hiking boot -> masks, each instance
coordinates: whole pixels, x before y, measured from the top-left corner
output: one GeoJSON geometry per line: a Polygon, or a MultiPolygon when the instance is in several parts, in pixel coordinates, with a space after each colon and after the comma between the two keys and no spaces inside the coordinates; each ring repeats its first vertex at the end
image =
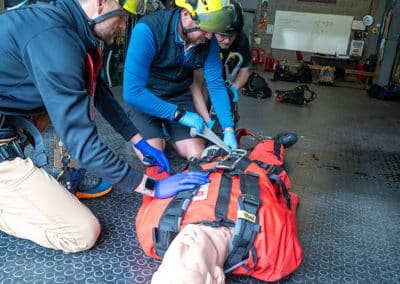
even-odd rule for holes
{"type": "Polygon", "coordinates": [[[112,190],[112,186],[110,183],[103,179],[86,173],[79,183],[78,188],[75,194],[78,198],[95,198],[103,196],[107,194],[112,190]]]}
{"type": "Polygon", "coordinates": [[[112,188],[111,184],[104,180],[100,178],[94,176],[87,173],[86,169],[82,168],[78,169],[67,167],[63,167],[63,168],[58,175],[57,179],[66,189],[79,198],[94,198],[103,196],[110,192],[112,188]]]}
{"type": "Polygon", "coordinates": [[[279,133],[281,134],[277,134],[274,138],[275,141],[283,145],[284,148],[288,148],[294,145],[298,140],[297,134],[293,133],[279,133]]]}

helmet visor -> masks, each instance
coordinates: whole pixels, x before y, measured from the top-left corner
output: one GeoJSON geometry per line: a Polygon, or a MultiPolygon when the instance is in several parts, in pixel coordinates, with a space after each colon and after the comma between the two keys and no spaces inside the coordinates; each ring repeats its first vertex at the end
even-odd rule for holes
{"type": "Polygon", "coordinates": [[[198,17],[198,25],[200,29],[205,31],[214,33],[219,32],[225,32],[233,22],[234,18],[233,10],[231,6],[226,6],[219,10],[207,13],[202,13],[197,15],[198,17]]]}

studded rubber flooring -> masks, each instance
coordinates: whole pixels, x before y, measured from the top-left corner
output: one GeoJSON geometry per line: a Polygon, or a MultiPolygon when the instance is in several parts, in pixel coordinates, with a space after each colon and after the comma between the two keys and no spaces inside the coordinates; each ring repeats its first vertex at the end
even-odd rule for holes
{"type": "MultiPolygon", "coordinates": [[[[261,135],[270,136],[286,131],[295,131],[299,136],[298,143],[286,151],[286,165],[293,184],[293,190],[300,195],[301,201],[298,213],[299,234],[304,252],[303,261],[298,270],[278,283],[400,283],[400,102],[372,100],[358,85],[343,87],[329,87],[309,84],[310,88],[316,91],[318,96],[311,104],[301,107],[277,103],[273,97],[263,100],[240,96],[240,127],[246,127],[261,135]]],[[[102,223],[102,233],[96,246],[87,252],[69,254],[42,248],[29,241],[13,238],[0,232],[0,283],[150,283],[152,274],[160,263],[147,257],[143,253],[135,237],[134,218],[141,202],[140,195],[122,193],[115,189],[105,197],[83,202],[92,209],[102,223]]],[[[130,145],[126,143],[97,115],[100,135],[109,146],[137,168],[143,168],[130,150],[130,145]]],[[[262,283],[252,278],[228,276],[226,283],[262,283]]],[[[270,82],[271,89],[293,89],[296,83],[270,82]]],[[[184,162],[169,149],[168,154],[174,169],[184,162]]],[[[51,150],[54,135],[50,128],[45,134],[46,144],[51,150]]],[[[114,88],[115,94],[120,97],[121,88],[114,88]]]]}

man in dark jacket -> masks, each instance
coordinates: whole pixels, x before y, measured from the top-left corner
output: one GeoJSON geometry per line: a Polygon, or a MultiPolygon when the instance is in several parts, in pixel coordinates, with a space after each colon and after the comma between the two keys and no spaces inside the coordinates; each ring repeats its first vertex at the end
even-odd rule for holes
{"type": "Polygon", "coordinates": [[[209,181],[204,174],[191,172],[161,180],[155,180],[147,177],[129,166],[99,140],[93,115],[95,106],[105,118],[121,136],[132,143],[155,164],[170,168],[163,154],[146,143],[113,96],[110,90],[100,78],[89,84],[85,79],[90,61],[96,65],[96,39],[111,44],[117,32],[125,29],[125,12],[116,0],[60,0],[49,4],[36,4],[0,13],[0,53],[2,60],[0,67],[0,230],[17,237],[25,238],[45,247],[71,252],[86,250],[93,246],[100,233],[100,222],[80,201],[49,174],[38,167],[47,163],[41,135],[33,123],[38,122],[37,117],[46,113],[71,156],[83,167],[122,190],[133,191],[162,198],[174,195],[178,191],[185,190],[209,181]],[[23,150],[26,137],[32,137],[35,150],[33,159],[25,157],[23,150]],[[94,97],[89,95],[91,87],[95,89],[94,97]]]}
{"type": "MultiPolygon", "coordinates": [[[[230,93],[232,102],[232,110],[233,110],[238,101],[238,90],[245,86],[250,75],[251,59],[252,60],[249,42],[246,35],[243,31],[244,21],[244,17],[242,8],[239,2],[232,0],[231,3],[233,7],[234,17],[234,21],[226,30],[215,35],[221,50],[221,59],[223,67],[223,76],[230,93]]],[[[202,70],[195,72],[195,79],[201,87],[194,95],[195,105],[198,112],[207,123],[207,124],[211,129],[215,122],[216,121],[212,120],[209,112],[210,108],[210,104],[209,93],[206,85],[204,82],[204,76],[202,70]]],[[[238,119],[237,114],[234,115],[234,119],[238,119]]]]}

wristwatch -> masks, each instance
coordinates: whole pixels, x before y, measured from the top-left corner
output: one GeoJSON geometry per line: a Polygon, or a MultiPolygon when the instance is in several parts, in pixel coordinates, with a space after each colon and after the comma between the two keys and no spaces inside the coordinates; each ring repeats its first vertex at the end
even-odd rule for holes
{"type": "Polygon", "coordinates": [[[179,106],[178,107],[176,111],[176,115],[177,114],[175,118],[174,119],[175,121],[179,121],[186,113],[186,111],[183,107],[179,106]]]}
{"type": "Polygon", "coordinates": [[[144,187],[144,192],[142,192],[146,195],[152,195],[155,189],[156,184],[156,180],[154,178],[148,177],[147,176],[144,187]]]}

